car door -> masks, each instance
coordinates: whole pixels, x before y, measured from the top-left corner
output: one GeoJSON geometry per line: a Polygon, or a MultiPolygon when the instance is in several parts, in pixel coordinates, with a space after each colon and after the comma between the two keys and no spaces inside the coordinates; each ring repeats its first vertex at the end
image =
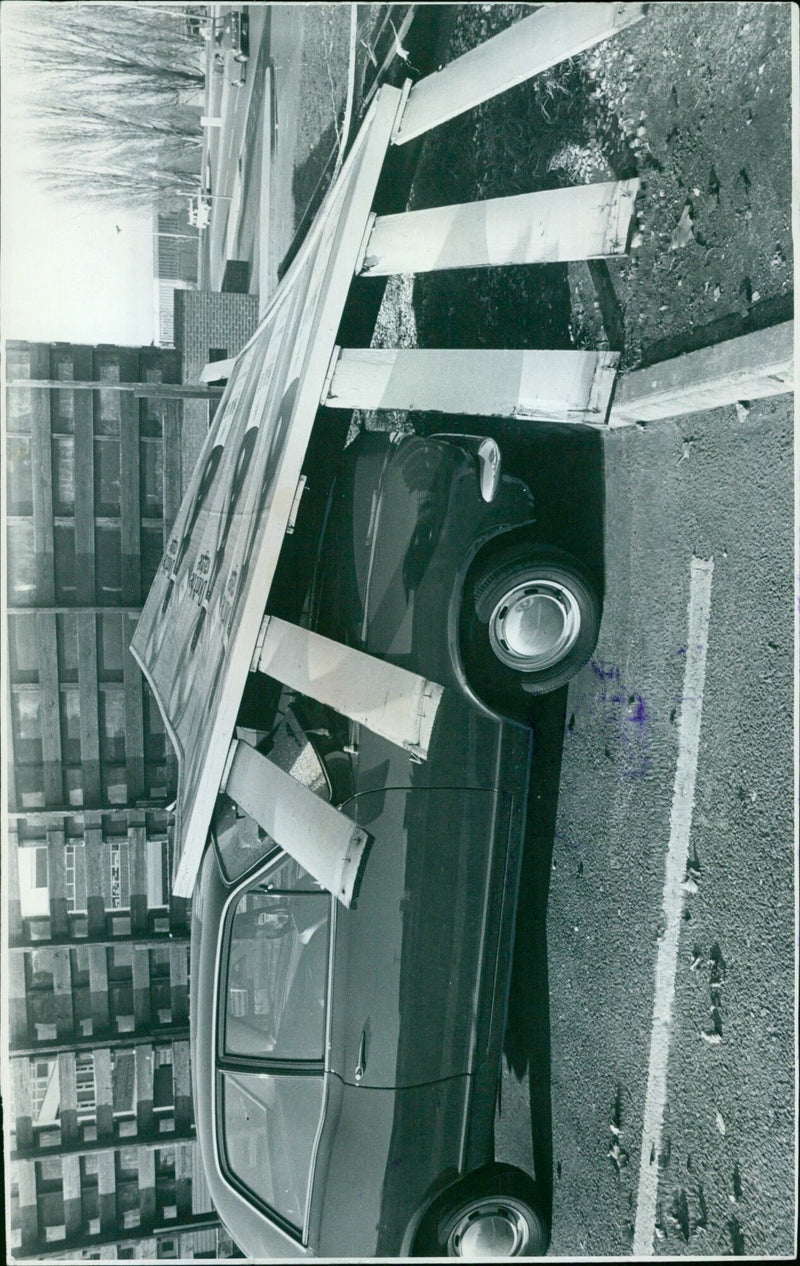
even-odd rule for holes
{"type": "Polygon", "coordinates": [[[337,908],[333,953],[332,1020],[330,1066],[348,1084],[364,1087],[401,1087],[418,1085],[467,1073],[484,1058],[487,1027],[492,1004],[498,890],[491,877],[503,868],[513,816],[510,797],[490,789],[411,786],[366,792],[354,798],[344,809],[374,837],[356,909],[337,908]]]}

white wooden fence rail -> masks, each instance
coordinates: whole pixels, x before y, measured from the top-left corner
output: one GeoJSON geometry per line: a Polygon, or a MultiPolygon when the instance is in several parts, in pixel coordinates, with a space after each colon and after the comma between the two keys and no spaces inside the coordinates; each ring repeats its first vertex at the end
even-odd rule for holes
{"type": "Polygon", "coordinates": [[[376,349],[342,349],[336,360],[324,404],[345,409],[390,409],[508,417],[601,425],[605,423],[619,355],[608,351],[548,350],[376,349]]]}
{"type": "Polygon", "coordinates": [[[546,6],[456,59],[441,70],[421,79],[411,88],[406,105],[393,138],[394,144],[403,144],[442,123],[614,35],[644,17],[644,5],[639,3],[560,3],[546,6]]]}
{"type": "Polygon", "coordinates": [[[621,255],[627,251],[639,181],[635,179],[538,192],[378,217],[368,240],[360,271],[364,275],[382,275],[516,264],[550,263],[621,255]]]}

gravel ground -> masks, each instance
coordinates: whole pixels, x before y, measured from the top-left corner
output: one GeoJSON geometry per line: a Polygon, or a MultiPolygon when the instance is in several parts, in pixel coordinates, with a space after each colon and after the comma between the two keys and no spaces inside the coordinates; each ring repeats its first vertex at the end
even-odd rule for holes
{"type": "MultiPolygon", "coordinates": [[[[644,22],[580,58],[577,67],[587,89],[586,131],[616,176],[638,175],[642,181],[638,209],[641,241],[629,262],[611,262],[610,271],[624,317],[624,367],[656,361],[694,346],[693,331],[727,319],[730,329],[715,331],[711,340],[790,316],[793,269],[791,223],[790,5],[779,4],[680,4],[652,5],[644,22]]],[[[573,320],[592,326],[587,309],[594,301],[584,268],[573,271],[573,320]]]]}
{"type": "MultiPolygon", "coordinates": [[[[639,176],[638,225],[630,258],[600,266],[617,295],[610,303],[597,290],[599,271],[584,264],[458,272],[417,278],[413,299],[419,342],[453,346],[608,347],[621,351],[624,370],[791,317],[793,264],[791,233],[790,6],[780,3],[649,5],[645,20],[570,62],[441,127],[427,140],[410,202],[414,208],[607,179],[639,176]]],[[[533,11],[534,5],[462,5],[448,55],[452,58],[533,11]]]]}

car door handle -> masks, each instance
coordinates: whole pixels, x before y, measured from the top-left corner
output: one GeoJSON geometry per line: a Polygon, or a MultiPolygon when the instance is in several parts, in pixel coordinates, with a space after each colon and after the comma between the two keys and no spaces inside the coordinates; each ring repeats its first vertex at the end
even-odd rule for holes
{"type": "Polygon", "coordinates": [[[360,1082],[365,1074],[366,1066],[366,1027],[361,1034],[359,1046],[358,1062],[354,1074],[356,1082],[360,1082]]]}

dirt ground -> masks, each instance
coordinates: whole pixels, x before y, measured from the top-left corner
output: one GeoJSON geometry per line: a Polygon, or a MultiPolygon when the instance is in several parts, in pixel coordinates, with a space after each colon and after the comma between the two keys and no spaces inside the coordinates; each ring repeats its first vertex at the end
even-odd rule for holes
{"type": "MultiPolygon", "coordinates": [[[[639,177],[638,220],[629,260],[521,269],[509,268],[418,278],[414,287],[414,307],[420,343],[442,340],[452,346],[471,346],[480,326],[483,346],[611,347],[621,352],[624,370],[788,318],[792,310],[790,5],[781,3],[666,3],[649,5],[643,21],[561,67],[511,91],[435,131],[426,143],[412,198],[415,207],[544,189],[605,179],[639,177]]],[[[447,60],[529,14],[536,6],[487,4],[460,7],[447,60]]]]}

